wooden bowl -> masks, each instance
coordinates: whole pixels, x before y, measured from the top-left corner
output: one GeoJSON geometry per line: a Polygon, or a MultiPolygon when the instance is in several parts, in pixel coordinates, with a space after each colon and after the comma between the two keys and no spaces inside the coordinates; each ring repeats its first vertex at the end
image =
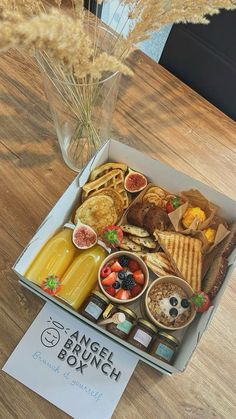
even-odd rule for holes
{"type": "Polygon", "coordinates": [[[149,279],[149,273],[148,269],[146,265],[140,257],[131,252],[125,251],[119,251],[117,252],[112,253],[108,256],[107,256],[100,267],[98,274],[98,280],[99,286],[102,292],[113,302],[117,304],[127,304],[131,303],[141,297],[147,288],[148,287],[149,279]],[[107,293],[103,287],[100,274],[104,266],[105,265],[111,260],[119,257],[124,255],[129,257],[129,258],[134,260],[138,262],[140,266],[140,268],[144,274],[145,280],[141,293],[136,296],[136,297],[128,299],[129,300],[122,300],[114,297],[107,293]]]}
{"type": "Polygon", "coordinates": [[[156,320],[150,311],[148,306],[148,302],[149,294],[151,290],[155,285],[163,283],[171,283],[176,285],[183,289],[183,290],[186,294],[188,298],[191,298],[194,293],[194,291],[190,285],[187,282],[180,278],[175,276],[163,276],[153,281],[151,285],[149,287],[146,294],[145,299],[145,308],[147,315],[151,321],[153,323],[159,328],[163,329],[172,330],[178,330],[184,328],[190,324],[194,319],[196,314],[196,311],[193,304],[191,304],[191,315],[187,322],[184,324],[180,326],[176,327],[167,326],[163,324],[156,320]]]}

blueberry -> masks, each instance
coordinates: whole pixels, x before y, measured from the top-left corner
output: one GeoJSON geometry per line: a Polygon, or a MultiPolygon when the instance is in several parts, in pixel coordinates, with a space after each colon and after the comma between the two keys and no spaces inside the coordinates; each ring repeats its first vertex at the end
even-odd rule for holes
{"type": "Polygon", "coordinates": [[[111,286],[115,289],[119,289],[121,285],[120,285],[119,281],[117,281],[111,286]]]}
{"type": "Polygon", "coordinates": [[[175,297],[171,297],[169,300],[171,305],[173,306],[177,306],[178,305],[178,301],[175,297]]]}
{"type": "Polygon", "coordinates": [[[182,299],[181,302],[181,306],[184,308],[188,308],[190,304],[188,300],[186,299],[182,299]]]}
{"type": "Polygon", "coordinates": [[[170,316],[172,317],[176,317],[178,314],[178,310],[175,308],[171,308],[169,312],[170,316]]]}
{"type": "Polygon", "coordinates": [[[124,280],[126,277],[126,271],[123,270],[118,272],[118,277],[120,280],[124,280]]]}
{"type": "Polygon", "coordinates": [[[130,274],[128,275],[127,276],[128,281],[129,280],[133,280],[133,276],[134,275],[130,274]]]}
{"type": "Polygon", "coordinates": [[[128,257],[124,255],[123,255],[119,257],[118,260],[121,266],[123,267],[127,267],[129,262],[129,257],[128,257]]]}

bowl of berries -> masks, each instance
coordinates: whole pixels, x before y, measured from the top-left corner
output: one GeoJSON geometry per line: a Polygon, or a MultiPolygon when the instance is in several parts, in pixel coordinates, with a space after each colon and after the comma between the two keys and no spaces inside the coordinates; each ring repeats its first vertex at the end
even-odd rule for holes
{"type": "Polygon", "coordinates": [[[102,291],[112,302],[121,304],[126,303],[130,303],[140,298],[147,288],[149,280],[149,273],[146,265],[140,257],[128,251],[119,251],[109,255],[104,261],[99,270],[98,277],[99,285],[102,291]]]}

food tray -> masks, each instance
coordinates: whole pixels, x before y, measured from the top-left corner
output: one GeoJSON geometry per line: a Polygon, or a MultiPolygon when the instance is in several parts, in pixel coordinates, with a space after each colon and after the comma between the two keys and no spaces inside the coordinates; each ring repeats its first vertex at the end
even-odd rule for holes
{"type": "Polygon", "coordinates": [[[89,176],[91,170],[95,167],[108,161],[122,161],[133,167],[147,176],[153,184],[157,184],[173,193],[183,190],[193,188],[199,189],[209,200],[221,208],[221,216],[225,218],[228,222],[232,222],[236,212],[236,202],[209,187],[178,171],[131,148],[113,140],[109,140],[91,160],[79,176],[78,175],[59,200],[38,229],[35,235],[19,257],[13,268],[20,279],[21,284],[45,300],[56,304],[62,308],[97,330],[102,334],[106,335],[137,355],[140,360],[150,365],[163,373],[170,374],[184,371],[204,331],[208,326],[233,271],[236,257],[236,250],[232,252],[229,259],[229,265],[226,277],[222,286],[219,292],[214,300],[214,304],[204,313],[197,316],[191,325],[187,329],[182,329],[183,337],[180,350],[179,350],[172,366],[168,364],[156,359],[147,353],[143,352],[93,323],[58,300],[42,291],[39,287],[35,285],[24,277],[24,272],[44,243],[61,227],[67,222],[75,206],[79,201],[81,187],[85,184],[89,176]]]}

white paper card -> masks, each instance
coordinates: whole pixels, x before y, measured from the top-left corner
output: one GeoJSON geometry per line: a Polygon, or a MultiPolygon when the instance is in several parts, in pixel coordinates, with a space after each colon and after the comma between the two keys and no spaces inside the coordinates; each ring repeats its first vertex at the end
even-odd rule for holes
{"type": "Polygon", "coordinates": [[[10,375],[76,419],[106,419],[110,418],[138,362],[138,358],[111,340],[54,305],[47,302],[40,312],[2,369],[10,375]]]}

